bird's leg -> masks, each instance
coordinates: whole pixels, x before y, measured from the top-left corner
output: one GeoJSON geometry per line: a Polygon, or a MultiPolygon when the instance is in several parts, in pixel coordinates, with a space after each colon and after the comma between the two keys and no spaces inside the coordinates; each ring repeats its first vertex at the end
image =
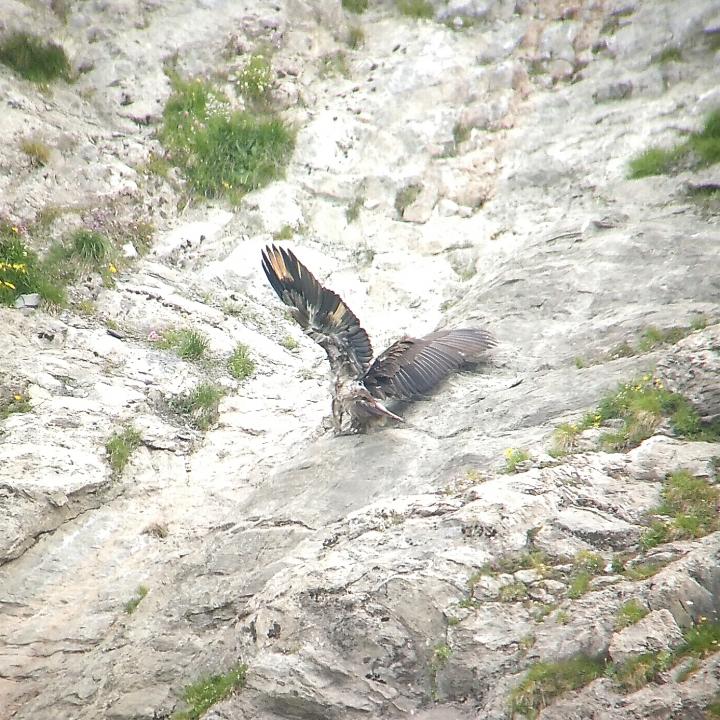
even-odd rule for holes
{"type": "Polygon", "coordinates": [[[336,398],[332,398],[332,407],[333,427],[336,434],[340,434],[342,430],[342,424],[343,414],[342,407],[341,403],[336,398]]]}

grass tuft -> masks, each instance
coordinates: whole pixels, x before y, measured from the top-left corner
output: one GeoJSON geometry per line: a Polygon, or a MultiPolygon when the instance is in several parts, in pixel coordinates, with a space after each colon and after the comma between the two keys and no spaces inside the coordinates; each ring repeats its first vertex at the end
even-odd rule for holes
{"type": "Polygon", "coordinates": [[[172,715],[172,720],[198,720],[212,706],[244,687],[247,667],[243,664],[236,664],[227,673],[215,675],[200,679],[186,687],[183,694],[184,700],[188,706],[187,710],[176,712],[172,715]]]}
{"type": "Polygon", "coordinates": [[[666,480],[661,493],[662,503],[652,513],[670,518],[669,520],[655,520],[642,536],[640,542],[643,549],[647,550],[665,542],[680,539],[695,539],[720,529],[720,515],[718,511],[720,504],[720,487],[710,484],[706,480],[692,475],[686,470],[680,470],[671,474],[666,480]]]}
{"type": "Polygon", "coordinates": [[[672,62],[678,62],[682,61],[682,53],[680,49],[676,47],[672,46],[665,48],[652,58],[652,62],[660,64],[664,64],[672,62]]]}
{"type": "Polygon", "coordinates": [[[167,329],[161,335],[161,337],[157,344],[159,348],[172,350],[181,358],[186,360],[195,361],[199,360],[204,357],[207,352],[209,345],[207,338],[201,332],[191,329],[167,329]]]}
{"type": "Polygon", "coordinates": [[[361,14],[365,12],[368,8],[369,0],[341,0],[341,4],[344,9],[350,12],[357,14],[361,14]]]}
{"type": "Polygon", "coordinates": [[[607,673],[623,691],[629,692],[637,690],[650,682],[658,681],[662,673],[666,672],[672,667],[674,658],[672,652],[664,650],[662,651],[645,653],[632,657],[621,663],[616,663],[609,667],[607,673]]]}
{"type": "Polygon", "coordinates": [[[649,176],[670,174],[675,171],[678,159],[685,154],[675,149],[668,150],[658,147],[651,147],[641,153],[629,161],[629,179],[637,179],[649,176]]]}
{"type": "Polygon", "coordinates": [[[415,202],[422,189],[422,185],[417,183],[413,183],[404,187],[397,192],[394,205],[401,218],[407,208],[415,202]]]}
{"type": "Polygon", "coordinates": [[[397,7],[400,13],[405,16],[417,19],[432,19],[435,13],[432,3],[427,0],[397,0],[397,7]]]}
{"type": "Polygon", "coordinates": [[[171,78],[173,93],[166,105],[163,114],[163,123],[159,136],[168,151],[168,159],[182,169],[193,192],[197,196],[211,198],[227,196],[237,201],[245,193],[262,187],[281,176],[294,148],[294,133],[279,119],[270,115],[255,115],[248,112],[230,111],[227,99],[209,84],[199,80],[186,81],[174,74],[171,78]]]}
{"type": "Polygon", "coordinates": [[[518,472],[518,467],[521,463],[530,459],[530,454],[526,450],[519,448],[507,448],[504,453],[506,466],[505,464],[504,473],[511,474],[518,472]]]}
{"type": "Polygon", "coordinates": [[[17,298],[22,294],[39,293],[42,298],[52,304],[61,305],[65,302],[64,285],[56,276],[46,262],[41,262],[36,253],[27,247],[23,239],[23,233],[19,227],[0,221],[0,305],[13,306],[17,298]]]}
{"type": "Polygon", "coordinates": [[[365,43],[365,33],[362,27],[358,25],[353,25],[349,27],[347,41],[348,46],[354,50],[361,48],[365,43]]]}
{"type": "Polygon", "coordinates": [[[702,130],[691,134],[687,140],[669,149],[665,149],[657,147],[650,148],[629,161],[629,172],[628,177],[632,179],[653,175],[666,174],[673,174],[683,169],[696,169],[720,162],[720,109],[714,109],[707,117],[702,130]]]}
{"type": "Polygon", "coordinates": [[[139,585],[136,591],[135,597],[134,597],[126,603],[124,607],[124,611],[128,614],[133,614],[137,608],[140,603],[148,593],[149,589],[144,585],[139,585]]]}
{"type": "Polygon", "coordinates": [[[107,238],[97,231],[86,229],[79,229],[72,234],[71,239],[71,253],[83,261],[96,265],[104,261],[110,256],[112,248],[111,244],[107,238]]]}
{"type": "Polygon", "coordinates": [[[219,403],[224,394],[223,389],[210,383],[201,383],[191,392],[174,397],[168,403],[170,408],[187,419],[191,426],[203,431],[207,431],[218,418],[219,414],[219,403]]]}
{"type": "Polygon", "coordinates": [[[604,674],[605,668],[604,661],[581,655],[556,662],[538,662],[531,667],[522,681],[512,692],[510,698],[511,709],[513,713],[521,713],[533,719],[540,710],[546,707],[557,697],[567,692],[586,685],[604,674]]]}
{"type": "Polygon", "coordinates": [[[43,167],[49,163],[51,156],[51,148],[45,143],[37,138],[31,137],[21,139],[20,146],[21,151],[27,155],[33,167],[43,167]]]}
{"type": "Polygon", "coordinates": [[[47,42],[36,36],[27,33],[17,32],[6,37],[0,44],[0,63],[9,67],[25,79],[38,83],[45,83],[61,78],[69,81],[71,69],[68,58],[63,48],[55,43],[47,42]]]}
{"type": "Polygon", "coordinates": [[[270,91],[275,80],[269,59],[261,53],[251,55],[242,71],[238,74],[236,87],[240,95],[250,104],[254,107],[264,107],[268,103],[270,91]]]}
{"type": "Polygon", "coordinates": [[[107,442],[105,447],[109,463],[112,469],[113,477],[117,478],[121,475],[133,452],[141,443],[141,434],[131,426],[127,426],[122,430],[112,435],[107,442]]]}
{"type": "Polygon", "coordinates": [[[687,439],[712,441],[720,435],[720,424],[705,425],[701,422],[697,413],[683,396],[673,393],[666,389],[661,381],[646,375],[637,380],[619,385],[618,390],[602,399],[597,409],[587,414],[577,426],[579,431],[592,427],[601,427],[606,420],[619,419],[623,421],[619,429],[604,434],[601,440],[605,448],[611,450],[624,450],[635,447],[654,433],[664,419],[668,419],[676,435],[687,439]]]}
{"type": "Polygon", "coordinates": [[[648,614],[648,610],[638,599],[631,599],[623,604],[618,611],[616,617],[614,626],[617,631],[630,626],[638,622],[648,614]]]}
{"type": "Polygon", "coordinates": [[[25,390],[16,389],[1,389],[5,391],[0,392],[0,421],[4,420],[8,417],[13,414],[30,412],[32,408],[25,390]]]}
{"type": "Polygon", "coordinates": [[[246,345],[239,343],[233,352],[228,362],[228,369],[230,374],[236,379],[241,381],[251,376],[255,369],[255,364],[249,354],[249,350],[246,345]]]}

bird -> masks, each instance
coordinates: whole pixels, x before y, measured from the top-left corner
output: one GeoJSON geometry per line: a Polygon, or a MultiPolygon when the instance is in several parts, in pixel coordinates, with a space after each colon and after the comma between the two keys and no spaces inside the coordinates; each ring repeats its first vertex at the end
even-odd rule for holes
{"type": "Polygon", "coordinates": [[[405,422],[403,418],[386,406],[387,400],[410,401],[424,399],[445,377],[469,363],[475,362],[496,343],[491,333],[483,329],[469,328],[437,330],[419,338],[403,336],[375,358],[369,336],[356,316],[338,294],[323,286],[291,250],[272,244],[261,250],[263,270],[271,286],[304,332],[325,350],[331,367],[332,414],[334,431],[337,435],[364,433],[384,419],[405,422]]]}

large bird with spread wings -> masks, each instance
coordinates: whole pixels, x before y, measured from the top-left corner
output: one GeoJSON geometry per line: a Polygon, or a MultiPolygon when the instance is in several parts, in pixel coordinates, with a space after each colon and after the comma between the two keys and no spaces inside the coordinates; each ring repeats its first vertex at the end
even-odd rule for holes
{"type": "Polygon", "coordinates": [[[475,360],[496,343],[489,332],[474,328],[436,331],[418,339],[405,336],[394,343],[374,360],[371,342],[356,316],[336,293],[324,287],[290,250],[270,245],[262,251],[262,266],[270,284],[303,330],[326,351],[331,367],[333,386],[332,412],[336,433],[363,432],[375,419],[388,418],[403,422],[402,418],[386,407],[383,401],[389,399],[410,401],[424,398],[445,377],[465,364],[475,360]]]}

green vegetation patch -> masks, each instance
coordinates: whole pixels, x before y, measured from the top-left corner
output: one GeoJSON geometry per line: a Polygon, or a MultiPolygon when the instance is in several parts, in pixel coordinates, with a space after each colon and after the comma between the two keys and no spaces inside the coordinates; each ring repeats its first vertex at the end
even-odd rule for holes
{"type": "Polygon", "coordinates": [[[670,46],[665,48],[656,55],[652,57],[652,62],[660,64],[664,64],[672,62],[678,62],[682,61],[682,53],[680,49],[676,47],[670,46]]]}
{"type": "Polygon", "coordinates": [[[594,576],[602,573],[605,563],[604,559],[599,555],[586,550],[579,551],[574,560],[570,584],[568,591],[568,596],[573,599],[577,599],[587,592],[589,588],[590,582],[594,576]]]}
{"type": "Polygon", "coordinates": [[[262,107],[268,102],[269,96],[274,80],[274,76],[270,61],[263,53],[256,53],[251,55],[243,69],[239,72],[236,82],[236,86],[239,93],[247,102],[256,107],[262,107]]]}
{"type": "Polygon", "coordinates": [[[174,397],[169,402],[169,407],[187,420],[191,426],[203,431],[207,430],[217,419],[219,415],[219,402],[225,393],[223,389],[210,383],[201,383],[191,392],[174,397]]]}
{"type": "Polygon", "coordinates": [[[535,718],[539,711],[551,704],[554,699],[567,692],[586,685],[605,673],[605,664],[603,660],[581,655],[556,662],[538,662],[531,667],[522,681],[511,693],[510,700],[512,713],[521,713],[530,718],[535,718]]]}
{"type": "Polygon", "coordinates": [[[319,72],[320,78],[339,77],[349,77],[350,73],[350,69],[347,60],[346,54],[341,51],[337,51],[323,55],[320,59],[319,72]]]}
{"type": "Polygon", "coordinates": [[[396,0],[397,7],[400,13],[405,16],[417,19],[433,19],[435,12],[432,3],[427,0],[396,0]]]}
{"type": "Polygon", "coordinates": [[[664,650],[646,653],[630,658],[621,663],[616,663],[608,667],[607,675],[615,680],[621,689],[627,692],[634,691],[651,682],[656,682],[661,679],[661,675],[669,670],[682,660],[689,659],[693,661],[679,674],[690,674],[697,669],[697,661],[720,650],[720,623],[712,623],[704,621],[693,626],[684,631],[682,644],[672,650],[664,650]]]}
{"type": "Polygon", "coordinates": [[[18,296],[22,294],[37,293],[46,301],[53,304],[62,304],[64,300],[64,283],[60,282],[46,262],[41,262],[36,253],[26,246],[21,229],[8,223],[0,222],[0,304],[13,306],[18,296]]]}
{"type": "Polygon", "coordinates": [[[365,12],[368,8],[369,0],[341,0],[341,4],[344,9],[350,12],[357,14],[361,14],[365,12]]]}
{"type": "Polygon", "coordinates": [[[237,664],[225,673],[202,678],[186,687],[183,694],[184,701],[188,705],[188,709],[172,714],[172,720],[198,720],[212,706],[225,699],[245,685],[247,667],[243,664],[237,664]]]}
{"type": "Polygon", "coordinates": [[[354,25],[349,27],[348,31],[347,42],[348,45],[351,49],[356,50],[362,47],[365,43],[365,33],[362,27],[354,25]]]}
{"type": "Polygon", "coordinates": [[[25,389],[12,388],[0,388],[0,421],[4,420],[11,415],[30,412],[32,408],[25,389]]]}
{"type": "Polygon", "coordinates": [[[365,199],[361,196],[356,196],[349,205],[346,211],[346,219],[349,224],[354,222],[358,219],[360,212],[364,205],[365,199]]]}
{"type": "Polygon", "coordinates": [[[255,369],[255,364],[250,356],[248,347],[239,342],[228,361],[228,371],[234,378],[241,381],[251,376],[255,369]]]}
{"type": "Polygon", "coordinates": [[[281,346],[290,351],[294,351],[298,349],[299,344],[292,336],[288,335],[283,338],[280,342],[281,346]]]}
{"type": "Polygon", "coordinates": [[[422,185],[418,183],[413,183],[404,187],[397,192],[394,205],[400,216],[402,217],[405,211],[417,198],[422,190],[422,185]]]}
{"type": "Polygon", "coordinates": [[[519,448],[507,448],[504,453],[505,461],[505,465],[504,472],[510,474],[518,472],[518,466],[522,463],[530,459],[530,454],[526,450],[519,448]]]}
{"type": "Polygon", "coordinates": [[[109,463],[112,469],[114,477],[119,477],[122,473],[130,458],[135,449],[140,446],[142,439],[140,433],[131,426],[127,426],[120,431],[112,435],[108,440],[105,447],[109,463]]]}
{"type": "Polygon", "coordinates": [[[647,608],[637,599],[631,599],[624,603],[617,612],[615,622],[615,629],[620,630],[635,624],[644,618],[649,612],[647,608]]]}
{"type": "Polygon", "coordinates": [[[43,167],[49,163],[51,156],[51,150],[49,146],[40,139],[33,137],[30,137],[21,139],[20,146],[21,151],[27,155],[33,167],[43,167]]]}
{"type": "Polygon", "coordinates": [[[137,608],[140,603],[148,593],[149,589],[144,585],[139,585],[135,592],[135,596],[125,604],[124,611],[128,614],[133,614],[137,608]]]}
{"type": "Polygon", "coordinates": [[[71,70],[69,60],[63,48],[58,44],[51,42],[47,42],[36,36],[27,33],[17,32],[9,35],[0,42],[0,63],[5,64],[25,79],[39,83],[45,83],[61,78],[69,81],[71,70]]]}
{"type": "Polygon", "coordinates": [[[159,136],[168,151],[168,159],[183,170],[192,191],[196,196],[212,198],[224,196],[237,200],[245,193],[262,187],[282,175],[294,149],[295,133],[278,118],[269,114],[259,115],[248,112],[232,111],[225,96],[209,84],[200,80],[182,80],[178,75],[171,75],[173,93],[166,104],[163,114],[163,123],[159,136]]]}
{"type": "Polygon", "coordinates": [[[720,529],[720,515],[717,510],[720,505],[720,487],[711,484],[704,479],[694,476],[684,469],[673,473],[666,479],[661,494],[662,500],[661,505],[653,510],[653,514],[664,516],[669,520],[655,520],[643,535],[640,542],[643,549],[650,549],[662,543],[678,539],[692,539],[701,537],[720,529]]]}
{"type": "Polygon", "coordinates": [[[720,162],[720,109],[716,109],[709,114],[701,131],[695,133],[691,133],[686,141],[668,149],[653,146],[629,161],[629,178],[634,179],[651,175],[668,174],[673,174],[685,169],[696,169],[720,162]]]}
{"type": "Polygon", "coordinates": [[[648,652],[628,659],[620,663],[616,663],[609,667],[607,673],[623,691],[629,692],[637,690],[650,682],[655,682],[660,678],[661,674],[666,672],[673,666],[674,657],[672,652],[666,650],[655,652],[648,652]]]}
{"type": "Polygon", "coordinates": [[[590,427],[600,427],[606,420],[621,419],[623,423],[619,429],[602,435],[602,443],[608,450],[625,450],[636,446],[652,435],[664,419],[669,419],[672,428],[677,435],[688,439],[711,441],[720,436],[720,423],[709,425],[701,423],[697,413],[685,398],[664,388],[663,383],[650,375],[646,375],[637,380],[619,385],[617,391],[609,394],[601,401],[597,409],[587,414],[580,423],[572,426],[578,433],[590,427]]]}
{"type": "Polygon", "coordinates": [[[181,358],[186,360],[197,361],[204,357],[208,350],[209,345],[208,340],[201,332],[193,329],[183,328],[185,329],[168,329],[163,332],[160,339],[157,344],[161,349],[169,349],[173,351],[181,358]]]}

